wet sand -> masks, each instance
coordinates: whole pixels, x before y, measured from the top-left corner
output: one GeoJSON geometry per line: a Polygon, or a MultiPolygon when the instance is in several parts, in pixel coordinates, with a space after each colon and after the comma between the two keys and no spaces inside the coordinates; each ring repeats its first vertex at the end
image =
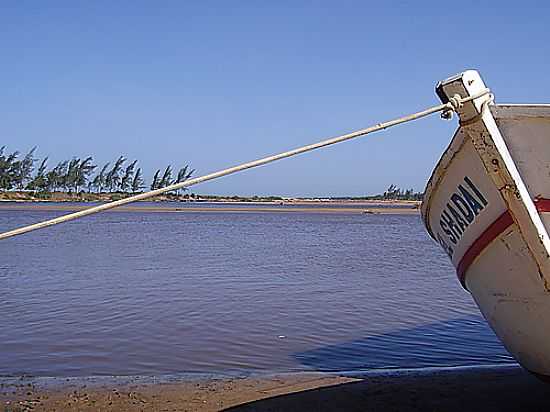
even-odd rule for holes
{"type": "MultiPolygon", "coordinates": [[[[335,213],[354,214],[419,214],[420,210],[412,205],[394,205],[394,207],[378,207],[367,204],[355,205],[355,207],[347,207],[343,204],[338,207],[308,205],[300,207],[270,204],[265,206],[256,206],[252,207],[235,205],[222,207],[211,206],[207,207],[152,206],[141,206],[138,204],[131,206],[123,206],[105,212],[131,212],[172,213],[294,213],[326,213],[331,214],[335,213]]],[[[2,202],[0,205],[0,211],[45,211],[50,212],[54,211],[70,212],[74,212],[86,209],[94,205],[85,206],[72,204],[58,204],[50,205],[41,203],[23,202],[2,202]]]]}
{"type": "Polygon", "coordinates": [[[307,373],[250,378],[231,378],[157,383],[128,380],[122,384],[100,384],[84,380],[71,380],[60,385],[43,385],[30,378],[2,384],[0,391],[0,399],[5,410],[108,411],[300,411],[468,411],[483,411],[548,410],[550,406],[550,385],[542,382],[520,368],[515,367],[447,369],[421,372],[379,373],[364,375],[347,375],[307,373]]]}

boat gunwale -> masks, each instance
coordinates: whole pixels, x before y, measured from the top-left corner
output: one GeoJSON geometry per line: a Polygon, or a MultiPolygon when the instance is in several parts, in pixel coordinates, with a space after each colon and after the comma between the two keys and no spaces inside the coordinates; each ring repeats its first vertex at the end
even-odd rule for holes
{"type": "Polygon", "coordinates": [[[496,121],[501,120],[511,120],[528,118],[530,119],[537,118],[546,119],[550,118],[550,104],[499,104],[491,106],[491,111],[496,121]]]}
{"type": "MultiPolygon", "coordinates": [[[[426,228],[431,237],[435,239],[429,219],[429,214],[432,200],[439,187],[440,182],[444,179],[447,171],[455,157],[461,150],[466,141],[467,136],[460,126],[456,130],[451,141],[441,156],[433,170],[425,188],[423,201],[421,205],[421,215],[426,228]]],[[[550,119],[550,104],[491,104],[489,107],[493,116],[497,122],[502,119],[509,120],[528,118],[541,118],[550,119]]]]}
{"type": "Polygon", "coordinates": [[[421,215],[427,230],[431,237],[435,239],[429,219],[429,214],[432,200],[439,187],[439,184],[445,176],[449,167],[457,154],[459,153],[466,142],[466,135],[459,126],[455,132],[449,144],[441,156],[433,170],[431,175],[425,187],[423,200],[421,206],[421,215]]]}

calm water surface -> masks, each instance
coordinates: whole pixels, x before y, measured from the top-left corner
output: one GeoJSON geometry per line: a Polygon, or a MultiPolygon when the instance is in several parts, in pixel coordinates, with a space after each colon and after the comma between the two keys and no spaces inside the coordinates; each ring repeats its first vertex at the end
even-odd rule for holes
{"type": "MultiPolygon", "coordinates": [[[[418,216],[296,213],[123,213],[106,213],[0,242],[0,375],[73,376],[108,375],[156,375],[178,373],[238,373],[347,370],[381,368],[474,365],[513,362],[473,305],[471,297],[461,288],[446,257],[427,236],[418,216]]],[[[53,212],[0,210],[0,231],[62,214],[53,212]]]]}

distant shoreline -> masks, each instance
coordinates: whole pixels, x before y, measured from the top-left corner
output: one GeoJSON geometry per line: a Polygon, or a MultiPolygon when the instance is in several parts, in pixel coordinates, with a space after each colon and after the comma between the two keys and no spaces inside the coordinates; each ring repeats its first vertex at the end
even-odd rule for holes
{"type": "MultiPolygon", "coordinates": [[[[279,202],[236,202],[210,201],[208,202],[167,202],[162,205],[144,205],[139,203],[129,206],[125,206],[109,211],[116,212],[151,213],[322,213],[333,214],[337,213],[344,214],[419,214],[418,202],[350,201],[341,201],[319,202],[311,201],[279,202]],[[210,206],[217,203],[221,206],[210,206]],[[206,204],[211,205],[206,208],[206,204]]],[[[0,201],[0,212],[7,211],[35,211],[52,212],[57,211],[70,212],[82,210],[92,206],[84,205],[80,202],[66,202],[16,201],[0,201]]]]}
{"type": "MultiPolygon", "coordinates": [[[[233,196],[229,197],[209,195],[186,195],[167,194],[159,196],[147,201],[142,201],[118,208],[112,211],[125,212],[152,212],[173,213],[177,212],[208,213],[274,213],[281,212],[324,213],[381,214],[419,214],[420,201],[400,200],[384,200],[355,198],[285,198],[276,196],[252,197],[233,196]]],[[[13,192],[0,192],[0,211],[12,210],[53,211],[69,212],[82,210],[98,203],[105,203],[130,196],[128,193],[83,193],[73,194],[64,192],[38,193],[19,191],[13,192]]]]}
{"type": "MultiPolygon", "coordinates": [[[[180,202],[203,203],[252,204],[349,204],[357,205],[364,204],[391,204],[408,206],[420,205],[421,201],[417,200],[395,199],[386,199],[375,196],[369,197],[296,197],[270,196],[229,196],[168,193],[146,200],[150,202],[180,202]]],[[[107,202],[126,198],[141,193],[105,192],[100,193],[90,192],[81,192],[77,193],[63,192],[0,191],[0,202],[45,202],[68,203],[107,202]]]]}

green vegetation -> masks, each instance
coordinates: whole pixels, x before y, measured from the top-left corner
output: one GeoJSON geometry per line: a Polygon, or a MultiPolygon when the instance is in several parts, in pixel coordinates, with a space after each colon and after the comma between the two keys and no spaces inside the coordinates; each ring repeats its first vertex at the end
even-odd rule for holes
{"type": "MultiPolygon", "coordinates": [[[[17,191],[29,191],[41,198],[48,198],[48,194],[54,192],[63,192],[76,195],[82,195],[94,193],[99,194],[107,192],[121,197],[127,194],[140,192],[146,187],[141,168],[136,168],[138,161],[128,162],[124,156],[119,156],[112,165],[108,162],[100,168],[93,163],[93,157],[89,156],[83,159],[75,157],[71,159],[58,162],[55,166],[48,170],[48,157],[41,160],[35,158],[36,147],[33,147],[22,159],[19,151],[8,153],[5,146],[0,146],[0,192],[17,191]],[[38,167],[35,173],[35,163],[38,167]]],[[[166,187],[177,182],[182,182],[190,178],[194,172],[187,164],[179,170],[176,180],[172,178],[172,166],[168,165],[159,180],[160,168],[156,174],[150,187],[159,188],[166,187]]],[[[85,196],[80,197],[89,198],[85,196]]]]}
{"type": "Polygon", "coordinates": [[[384,200],[405,200],[418,201],[422,201],[423,197],[423,192],[416,192],[412,189],[403,190],[397,187],[397,186],[393,184],[382,194],[381,199],[384,200]]]}
{"type": "Polygon", "coordinates": [[[412,189],[402,189],[393,184],[388,187],[388,188],[385,192],[381,194],[369,195],[357,197],[329,197],[330,200],[373,200],[396,201],[423,201],[424,192],[416,192],[412,189]]]}
{"type": "MultiPolygon", "coordinates": [[[[128,161],[125,156],[119,156],[113,163],[109,162],[100,167],[93,163],[93,157],[89,156],[81,159],[76,157],[58,162],[54,167],[48,169],[48,156],[40,160],[35,157],[36,147],[32,148],[23,158],[18,150],[8,154],[5,146],[0,146],[0,197],[5,199],[20,200],[39,199],[93,201],[103,201],[114,200],[143,191],[146,187],[154,190],[188,180],[195,172],[186,165],[175,174],[172,164],[156,170],[149,185],[144,181],[142,168],[138,167],[138,160],[128,161]]],[[[176,200],[249,202],[281,202],[289,200],[279,196],[227,196],[183,194],[186,188],[164,195],[163,199],[176,200]]],[[[389,201],[422,201],[423,193],[411,189],[403,190],[392,183],[384,193],[357,197],[330,197],[325,199],[336,201],[382,200],[389,201]]],[[[304,200],[316,200],[312,198],[300,198],[304,200]]]]}
{"type": "Polygon", "coordinates": [[[280,202],[285,200],[285,198],[278,196],[252,196],[248,197],[246,196],[230,195],[226,196],[214,195],[202,194],[199,196],[191,194],[189,198],[194,199],[201,198],[199,199],[203,201],[220,201],[243,202],[280,202]]]}

